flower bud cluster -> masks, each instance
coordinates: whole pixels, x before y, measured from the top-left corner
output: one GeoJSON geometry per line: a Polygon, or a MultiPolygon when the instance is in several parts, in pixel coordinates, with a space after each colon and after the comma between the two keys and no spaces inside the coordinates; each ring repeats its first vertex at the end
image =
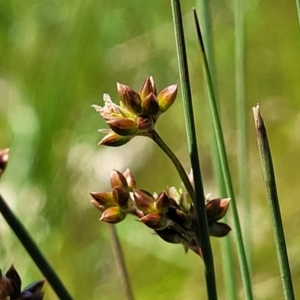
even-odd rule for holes
{"type": "Polygon", "coordinates": [[[0,299],[9,299],[14,300],[12,299],[25,300],[43,300],[44,293],[42,290],[45,280],[40,280],[33,283],[29,285],[21,291],[21,278],[16,270],[13,265],[12,265],[6,273],[5,275],[2,275],[0,269],[0,299]]]}
{"type": "MultiPolygon", "coordinates": [[[[136,183],[131,171],[128,169],[123,173],[113,170],[111,174],[111,183],[112,191],[108,192],[97,192],[91,193],[93,198],[92,202],[102,213],[100,220],[110,223],[118,223],[124,220],[127,214],[131,214],[138,217],[139,221],[152,229],[164,240],[170,243],[182,243],[186,249],[190,249],[200,255],[202,254],[197,244],[197,239],[195,227],[194,205],[189,194],[185,191],[171,187],[166,190],[166,192],[163,191],[158,194],[152,194],[146,190],[136,189],[136,183]]],[[[231,229],[228,225],[218,221],[224,217],[229,207],[230,198],[218,198],[211,200],[206,200],[206,208],[209,230],[209,235],[217,237],[222,237],[227,235],[231,229]]]]}
{"type": "Polygon", "coordinates": [[[139,92],[139,93],[124,84],[117,83],[117,89],[121,100],[119,105],[113,103],[109,95],[104,93],[104,106],[92,105],[106,122],[111,129],[100,129],[99,131],[105,134],[105,135],[98,145],[116,146],[120,146],[126,143],[136,136],[146,136],[150,134],[154,127],[157,120],[161,114],[167,111],[174,102],[177,94],[177,85],[170,85],[157,94],[155,83],[152,77],[147,77],[139,92]]]}

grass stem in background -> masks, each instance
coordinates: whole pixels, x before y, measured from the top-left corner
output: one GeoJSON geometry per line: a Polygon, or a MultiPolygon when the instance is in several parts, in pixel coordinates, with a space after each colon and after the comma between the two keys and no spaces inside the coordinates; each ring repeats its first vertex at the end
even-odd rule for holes
{"type": "Polygon", "coordinates": [[[216,137],[218,151],[222,168],[223,175],[227,193],[231,200],[231,208],[233,217],[234,225],[234,230],[236,237],[238,255],[241,271],[242,279],[245,291],[246,299],[250,300],[253,299],[250,276],[244,246],[239,218],[232,184],[229,169],[229,167],[226,155],[225,146],[220,120],[216,103],[210,72],[204,45],[196,11],[194,9],[194,14],[197,32],[198,36],[204,64],[204,68],[205,76],[207,80],[207,85],[209,93],[209,100],[214,130],[216,137]]]}
{"type": "Polygon", "coordinates": [[[236,103],[237,131],[237,150],[238,170],[239,180],[238,184],[239,188],[239,195],[243,204],[244,220],[244,239],[250,275],[251,273],[251,257],[252,239],[251,212],[249,192],[249,181],[248,177],[249,171],[247,148],[247,137],[246,114],[245,80],[244,79],[245,67],[244,69],[245,61],[245,49],[244,26],[244,1],[239,0],[235,0],[235,10],[234,14],[235,20],[234,24],[235,32],[235,81],[236,103]]]}
{"type": "Polygon", "coordinates": [[[208,299],[217,299],[217,295],[213,256],[208,231],[207,218],[205,206],[205,202],[199,158],[198,153],[194,119],[191,93],[187,60],[182,19],[180,1],[178,0],[171,0],[176,45],[182,94],[186,127],[189,153],[195,182],[195,192],[196,196],[194,200],[195,210],[197,218],[197,228],[196,228],[199,239],[199,244],[201,247],[205,268],[205,274],[208,299]]]}
{"type": "Polygon", "coordinates": [[[281,274],[281,278],[283,286],[284,296],[286,300],[295,300],[292,281],[290,270],[288,257],[285,240],[283,226],[281,216],[274,171],[272,159],[268,141],[267,134],[263,119],[261,117],[259,105],[257,105],[253,110],[255,125],[257,134],[258,146],[260,154],[262,166],[263,174],[263,178],[265,182],[266,188],[267,197],[271,213],[272,224],[277,252],[280,270],[281,274]]]}
{"type": "Polygon", "coordinates": [[[134,300],[134,298],[133,294],[129,277],[125,263],[125,261],[121,245],[115,225],[111,224],[108,224],[111,239],[112,243],[112,247],[115,259],[116,264],[121,276],[120,277],[122,278],[125,291],[125,299],[130,300],[134,300]]]}
{"type": "MultiPolygon", "coordinates": [[[[218,90],[216,86],[215,74],[214,43],[212,26],[212,22],[210,6],[210,2],[205,0],[199,0],[195,2],[198,9],[201,25],[203,38],[207,55],[207,59],[212,79],[212,83],[214,91],[218,90]]],[[[223,270],[224,286],[226,291],[226,295],[227,299],[235,300],[238,298],[236,284],[234,268],[233,263],[234,259],[233,257],[231,241],[229,236],[220,240],[222,260],[223,262],[222,266],[223,270]]],[[[217,144],[215,134],[212,137],[211,149],[212,147],[212,159],[214,172],[219,189],[220,196],[225,198],[226,194],[226,189],[223,177],[222,170],[218,153],[217,148],[217,144]]],[[[225,223],[228,218],[225,215],[224,219],[225,223]]]]}
{"type": "Polygon", "coordinates": [[[35,263],[47,280],[57,295],[59,299],[69,300],[73,299],[67,290],[54,270],[49,264],[33,240],[27,231],[22,224],[13,213],[0,194],[0,210],[4,218],[8,224],[14,232],[24,247],[35,263]]]}

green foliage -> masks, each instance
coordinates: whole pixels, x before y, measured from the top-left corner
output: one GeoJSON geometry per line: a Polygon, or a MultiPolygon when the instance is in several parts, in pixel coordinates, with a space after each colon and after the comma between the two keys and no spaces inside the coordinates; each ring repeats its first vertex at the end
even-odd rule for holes
{"type": "MultiPolygon", "coordinates": [[[[102,105],[102,93],[109,93],[113,99],[118,99],[115,83],[117,81],[138,89],[145,77],[152,75],[161,85],[157,89],[179,82],[173,29],[169,1],[147,1],[147,13],[144,1],[129,0],[121,3],[100,1],[21,1],[1,0],[0,5],[0,149],[10,147],[10,163],[0,182],[1,193],[26,226],[68,288],[75,299],[122,299],[121,281],[116,270],[106,225],[98,221],[99,213],[91,206],[89,192],[95,190],[107,190],[110,171],[115,168],[123,172],[130,165],[141,187],[151,191],[162,190],[167,184],[179,185],[180,181],[172,165],[154,144],[145,138],[136,138],[121,148],[97,148],[101,136],[96,130],[105,126],[91,107],[92,103],[102,105]]],[[[281,203],[282,214],[296,295],[300,293],[300,275],[298,262],[299,234],[299,208],[293,204],[299,197],[299,173],[295,163],[299,158],[299,100],[300,90],[299,81],[300,47],[299,30],[295,3],[275,1],[246,1],[246,71],[245,78],[249,128],[250,180],[253,232],[253,275],[254,297],[267,300],[281,297],[281,287],[275,251],[260,165],[251,111],[251,107],[260,102],[269,135],[281,203]]],[[[151,234],[151,230],[128,217],[118,229],[123,246],[136,299],[202,299],[206,293],[204,286],[199,285],[202,274],[198,257],[192,253],[185,254],[181,247],[165,243],[151,234]]],[[[223,127],[233,178],[236,178],[236,130],[234,111],[235,101],[233,55],[233,8],[227,2],[211,1],[215,37],[216,75],[223,127]]],[[[194,1],[185,1],[183,6],[193,94],[195,101],[195,110],[205,192],[218,196],[212,169],[210,147],[211,131],[201,64],[191,11],[194,1]]],[[[41,276],[2,218],[0,224],[1,239],[0,260],[2,269],[8,269],[12,262],[21,274],[25,286],[41,276]]],[[[188,169],[189,163],[183,122],[182,105],[179,98],[157,125],[160,134],[188,169]]],[[[219,242],[212,240],[218,282],[222,282],[219,242]]],[[[46,282],[45,299],[55,299],[54,294],[46,282]]],[[[236,270],[238,289],[242,288],[237,265],[236,270]]],[[[217,294],[222,299],[223,288],[221,283],[217,294]]],[[[234,188],[238,190],[237,181],[234,188]]]]}

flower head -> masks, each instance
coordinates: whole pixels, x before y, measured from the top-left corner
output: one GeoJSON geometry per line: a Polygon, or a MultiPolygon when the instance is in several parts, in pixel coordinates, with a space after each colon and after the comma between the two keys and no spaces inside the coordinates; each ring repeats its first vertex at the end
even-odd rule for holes
{"type": "Polygon", "coordinates": [[[108,94],[103,94],[104,106],[92,105],[106,122],[110,128],[109,130],[105,129],[99,131],[106,134],[98,145],[119,146],[126,143],[136,136],[149,136],[154,128],[156,122],[160,115],[169,109],[174,102],[177,94],[177,85],[172,85],[165,88],[157,95],[156,87],[154,82],[153,77],[147,77],[139,92],[135,91],[128,86],[117,82],[117,88],[120,100],[119,106],[113,102],[108,94]]]}

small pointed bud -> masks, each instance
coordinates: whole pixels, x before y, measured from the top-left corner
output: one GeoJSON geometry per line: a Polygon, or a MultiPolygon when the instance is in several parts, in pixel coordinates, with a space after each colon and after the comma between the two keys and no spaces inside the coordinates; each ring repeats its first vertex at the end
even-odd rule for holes
{"type": "Polygon", "coordinates": [[[130,141],[133,137],[134,136],[121,136],[115,133],[115,132],[111,132],[109,133],[103,137],[103,138],[98,144],[99,146],[102,145],[114,147],[122,146],[123,145],[130,141]]]}
{"type": "Polygon", "coordinates": [[[153,196],[148,192],[144,190],[140,190],[136,189],[135,191],[134,189],[134,197],[135,203],[137,208],[145,214],[147,215],[148,214],[156,211],[154,203],[155,203],[155,200],[153,196]]]}
{"type": "Polygon", "coordinates": [[[166,218],[166,216],[161,214],[157,212],[153,212],[153,213],[148,214],[141,218],[139,220],[147,226],[155,230],[160,230],[164,229],[169,226],[170,226],[171,222],[171,221],[166,218]]]}
{"type": "Polygon", "coordinates": [[[120,98],[122,102],[126,107],[128,110],[135,114],[139,114],[141,111],[141,99],[140,95],[129,87],[125,85],[118,83],[117,82],[117,87],[120,98]]]}
{"type": "Polygon", "coordinates": [[[191,226],[191,222],[192,222],[190,217],[180,209],[177,208],[171,205],[167,213],[167,217],[173,221],[174,222],[178,224],[182,227],[184,227],[186,228],[191,226]]]}
{"type": "Polygon", "coordinates": [[[155,116],[159,113],[160,109],[157,98],[156,97],[153,93],[150,93],[149,95],[145,97],[145,98],[142,102],[142,114],[144,115],[155,116]]]}
{"type": "Polygon", "coordinates": [[[113,119],[106,122],[112,130],[116,133],[121,136],[131,136],[136,134],[138,130],[136,122],[132,119],[120,118],[115,118],[117,119],[113,119]]]}
{"type": "Polygon", "coordinates": [[[152,94],[157,95],[156,87],[152,76],[148,77],[147,77],[141,88],[139,93],[142,100],[146,98],[150,93],[154,93],[152,94]]]}
{"type": "Polygon", "coordinates": [[[105,210],[102,215],[100,219],[100,220],[105,222],[114,224],[120,222],[124,220],[126,216],[126,214],[120,207],[116,206],[112,207],[110,207],[105,210]]]}
{"type": "Polygon", "coordinates": [[[219,199],[214,199],[207,202],[206,206],[206,210],[207,214],[208,222],[215,221],[217,221],[223,217],[224,217],[228,209],[230,201],[230,198],[225,198],[221,199],[217,198],[219,199]]]}
{"type": "Polygon", "coordinates": [[[162,214],[165,214],[168,210],[170,206],[170,200],[166,193],[165,192],[161,192],[158,196],[155,202],[155,207],[158,212],[162,214]]]}
{"type": "Polygon", "coordinates": [[[189,213],[191,209],[192,200],[190,194],[186,191],[184,192],[180,195],[179,204],[179,205],[181,208],[185,213],[189,213]]]}
{"type": "Polygon", "coordinates": [[[117,186],[125,188],[126,190],[128,189],[128,185],[126,179],[122,173],[114,169],[111,173],[110,180],[111,187],[113,188],[117,186]]]}
{"type": "Polygon", "coordinates": [[[129,190],[132,191],[136,188],[136,181],[130,169],[126,169],[124,173],[123,174],[126,179],[128,186],[129,190]]]}
{"type": "Polygon", "coordinates": [[[176,201],[177,202],[179,202],[180,198],[180,195],[178,191],[175,187],[169,187],[167,191],[167,195],[170,196],[168,197],[176,201]]]}
{"type": "Polygon", "coordinates": [[[90,194],[97,203],[99,203],[100,206],[106,208],[113,206],[116,206],[116,203],[113,197],[113,196],[112,192],[91,192],[90,194]]]}
{"type": "Polygon", "coordinates": [[[92,205],[97,209],[102,212],[106,209],[106,208],[100,205],[97,201],[93,199],[94,200],[91,200],[92,205]]]}
{"type": "Polygon", "coordinates": [[[154,120],[153,122],[152,118],[144,117],[141,116],[137,118],[137,126],[139,130],[149,130],[153,128],[154,126],[154,120]]]}
{"type": "Polygon", "coordinates": [[[36,293],[41,291],[44,285],[45,281],[45,279],[41,279],[43,280],[36,281],[30,284],[25,288],[24,288],[23,292],[26,291],[33,293],[36,293]]]}
{"type": "Polygon", "coordinates": [[[156,234],[165,241],[170,243],[177,244],[181,243],[181,239],[180,234],[171,227],[169,227],[162,230],[158,230],[157,229],[156,234]]]}
{"type": "Polygon", "coordinates": [[[112,191],[114,199],[119,206],[123,209],[126,210],[128,207],[129,196],[129,192],[122,187],[118,186],[115,186],[112,191]]]}
{"type": "Polygon", "coordinates": [[[1,176],[4,172],[6,168],[8,162],[9,156],[9,149],[3,149],[5,150],[0,150],[0,178],[1,176]]]}
{"type": "Polygon", "coordinates": [[[160,92],[158,96],[157,96],[160,109],[161,112],[164,112],[168,110],[174,102],[176,98],[177,94],[177,90],[178,86],[179,85],[175,84],[167,87],[160,92]]]}
{"type": "Polygon", "coordinates": [[[223,237],[227,235],[231,230],[231,229],[227,224],[219,222],[213,222],[213,223],[209,225],[209,234],[210,236],[219,237],[223,237]]]}

